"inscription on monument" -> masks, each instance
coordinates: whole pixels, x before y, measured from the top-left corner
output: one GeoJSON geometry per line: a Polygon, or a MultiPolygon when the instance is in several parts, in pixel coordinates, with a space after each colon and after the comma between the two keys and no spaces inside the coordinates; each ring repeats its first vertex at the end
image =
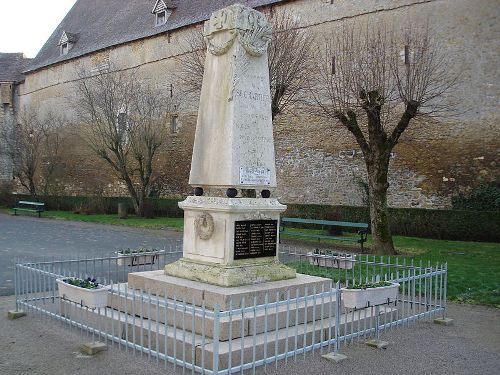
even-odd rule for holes
{"type": "Polygon", "coordinates": [[[271,177],[271,172],[269,168],[257,167],[240,167],[240,183],[247,185],[269,185],[271,177]]]}
{"type": "Polygon", "coordinates": [[[261,257],[271,257],[276,256],[277,228],[277,220],[253,220],[251,221],[236,221],[235,224],[234,251],[234,260],[261,257]]]}

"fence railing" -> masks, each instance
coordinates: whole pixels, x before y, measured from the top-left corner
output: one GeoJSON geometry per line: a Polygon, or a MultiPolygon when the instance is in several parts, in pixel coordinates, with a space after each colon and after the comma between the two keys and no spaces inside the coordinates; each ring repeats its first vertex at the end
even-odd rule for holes
{"type": "Polygon", "coordinates": [[[144,290],[130,288],[126,282],[129,272],[159,270],[182,255],[182,245],[166,249],[152,262],[125,262],[118,256],[96,258],[31,262],[17,262],[15,269],[16,308],[56,319],[93,338],[155,360],[159,365],[176,367],[207,374],[228,374],[264,366],[277,366],[279,361],[295,359],[309,352],[337,352],[347,343],[371,337],[378,337],[388,330],[406,326],[419,319],[446,313],[447,265],[430,265],[403,259],[365,255],[352,257],[348,254],[314,254],[304,248],[280,245],[280,259],[301,273],[326,277],[333,281],[318,280],[301,287],[274,290],[243,297],[234,296],[211,306],[210,301],[185,294],[176,295],[167,290],[155,290],[154,294],[144,290]],[[106,307],[92,308],[59,295],[56,279],[70,277],[95,277],[101,284],[109,285],[106,307]],[[379,280],[400,283],[397,298],[375,305],[368,304],[360,308],[348,308],[345,303],[345,287],[379,280]]]}

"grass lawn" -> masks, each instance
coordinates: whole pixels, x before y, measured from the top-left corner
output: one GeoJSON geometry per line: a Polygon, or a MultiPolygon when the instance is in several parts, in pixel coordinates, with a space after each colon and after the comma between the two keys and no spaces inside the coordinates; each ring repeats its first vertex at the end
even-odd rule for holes
{"type": "MultiPolygon", "coordinates": [[[[150,229],[161,229],[170,228],[175,230],[182,231],[183,227],[183,218],[168,218],[162,217],[149,219],[138,217],[131,215],[126,219],[119,219],[117,215],[95,214],[88,215],[84,214],[77,214],[67,211],[43,211],[42,217],[64,220],[90,222],[104,224],[120,225],[150,229]]],[[[12,210],[2,209],[3,212],[10,212],[12,210]]]]}
{"type": "MultiPolygon", "coordinates": [[[[429,260],[433,265],[448,262],[448,299],[454,301],[500,307],[500,243],[491,243],[456,241],[438,240],[398,236],[394,236],[394,243],[400,255],[405,258],[411,258],[418,263],[422,261],[425,265],[429,260]]],[[[122,225],[142,228],[155,229],[170,228],[181,231],[183,227],[183,218],[161,218],[147,219],[130,216],[126,219],[118,219],[116,215],[85,215],[64,211],[45,211],[42,216],[57,219],[92,222],[105,224],[122,225]]],[[[309,267],[300,264],[300,271],[326,276],[324,267],[309,267]]],[[[320,242],[335,250],[336,245],[341,245],[342,249],[349,248],[345,241],[322,241],[320,242]]],[[[359,246],[351,243],[350,247],[354,250],[359,250],[359,246]]],[[[369,236],[367,246],[371,246],[371,240],[369,236]]],[[[296,229],[302,231],[310,231],[306,229],[296,229]]],[[[310,244],[315,244],[318,242],[313,240],[310,244]]],[[[2,209],[3,213],[11,210],[2,209]]],[[[282,236],[285,239],[293,237],[282,236]]],[[[387,257],[383,260],[387,262],[387,257]]]]}
{"type": "MultiPolygon", "coordinates": [[[[399,236],[394,236],[393,240],[398,253],[409,262],[413,259],[416,265],[421,261],[426,264],[430,261],[432,265],[439,263],[448,263],[448,299],[453,301],[476,304],[481,304],[500,307],[500,243],[491,243],[439,240],[399,236]]],[[[359,251],[359,245],[348,245],[341,241],[325,241],[320,241],[335,250],[337,244],[343,249],[351,247],[355,251],[359,251]]],[[[310,270],[306,265],[308,273],[315,272],[320,276],[329,276],[324,272],[329,272],[325,268],[312,266],[310,270]]],[[[297,265],[297,269],[303,271],[304,265],[297,265]]],[[[371,246],[371,239],[369,235],[367,245],[371,246]]],[[[310,231],[304,228],[299,231],[310,231]]],[[[383,260],[387,263],[387,256],[383,260]]],[[[285,236],[282,238],[295,238],[285,236]]],[[[310,243],[318,243],[316,240],[310,243]]]]}

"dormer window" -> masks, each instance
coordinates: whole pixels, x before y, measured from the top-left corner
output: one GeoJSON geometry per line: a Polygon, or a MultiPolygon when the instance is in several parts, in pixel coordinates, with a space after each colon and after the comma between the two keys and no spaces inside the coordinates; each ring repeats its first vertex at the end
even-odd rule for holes
{"type": "Polygon", "coordinates": [[[69,50],[68,45],[68,43],[63,43],[61,46],[61,55],[65,55],[67,54],[69,50]]]}
{"type": "Polygon", "coordinates": [[[157,26],[161,26],[165,24],[172,13],[175,7],[170,0],[157,0],[153,8],[152,12],[155,16],[155,25],[157,26]]]}
{"type": "Polygon", "coordinates": [[[156,26],[158,26],[162,25],[166,23],[166,11],[161,11],[156,14],[156,26]]]}
{"type": "Polygon", "coordinates": [[[76,42],[77,38],[76,34],[68,33],[70,32],[63,31],[63,32],[60,39],[58,44],[60,47],[60,55],[66,55],[71,49],[76,42]]]}

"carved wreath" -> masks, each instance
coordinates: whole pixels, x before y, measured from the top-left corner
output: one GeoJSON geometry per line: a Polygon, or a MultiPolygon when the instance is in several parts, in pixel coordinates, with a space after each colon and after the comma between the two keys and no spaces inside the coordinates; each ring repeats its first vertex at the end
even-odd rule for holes
{"type": "Polygon", "coordinates": [[[210,239],[214,231],[214,223],[212,215],[206,212],[204,212],[197,217],[196,218],[194,224],[195,228],[195,232],[200,239],[205,240],[210,239]]]}
{"type": "Polygon", "coordinates": [[[230,30],[230,38],[225,42],[219,45],[212,43],[213,35],[204,36],[210,53],[217,56],[225,54],[231,47],[237,37],[243,47],[248,54],[254,57],[260,56],[266,52],[268,44],[270,41],[272,33],[272,29],[268,26],[259,26],[254,29],[243,31],[230,30]]]}

